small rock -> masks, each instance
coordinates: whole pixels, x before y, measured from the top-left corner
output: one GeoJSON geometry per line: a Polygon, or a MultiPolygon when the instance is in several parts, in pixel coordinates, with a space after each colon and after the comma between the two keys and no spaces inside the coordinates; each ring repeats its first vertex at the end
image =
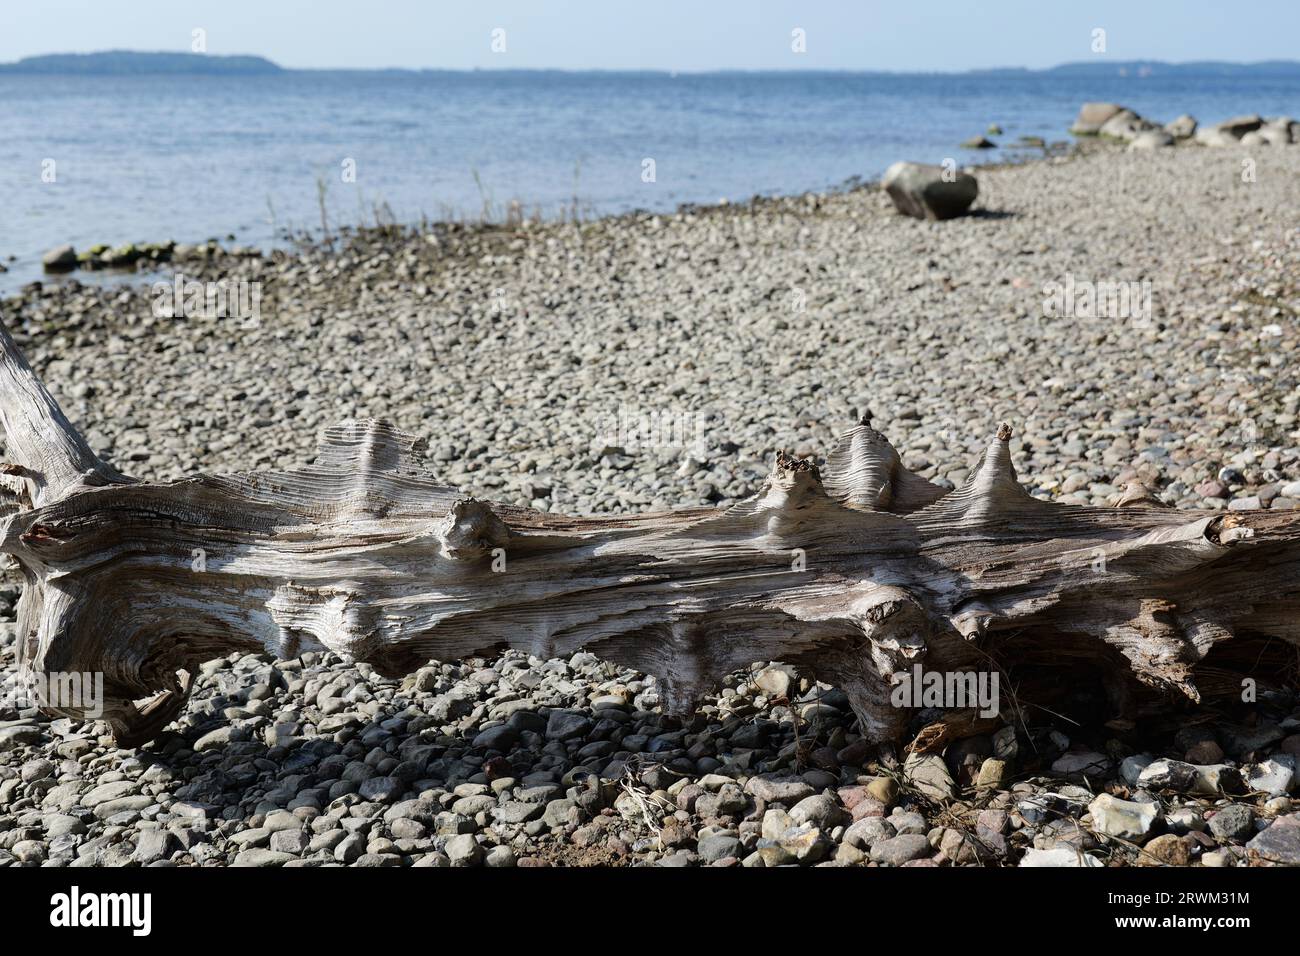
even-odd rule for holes
{"type": "Polygon", "coordinates": [[[1175,138],[1165,130],[1148,130],[1139,133],[1132,139],[1127,147],[1128,151],[1146,151],[1175,146],[1175,138]]]}
{"type": "Polygon", "coordinates": [[[1144,754],[1127,756],[1121,761],[1120,770],[1120,776],[1129,787],[1136,788],[1142,771],[1155,760],[1150,755],[1144,754]]]}
{"type": "Polygon", "coordinates": [[[1187,842],[1182,837],[1172,834],[1166,834],[1154,838],[1146,844],[1138,858],[1138,865],[1190,866],[1191,862],[1191,852],[1187,842]]]}
{"type": "Polygon", "coordinates": [[[1133,842],[1141,842],[1148,834],[1158,815],[1158,807],[1150,803],[1122,800],[1104,792],[1089,804],[1088,809],[1092,816],[1094,828],[1101,833],[1133,842]]]}
{"type": "Polygon", "coordinates": [[[510,847],[502,845],[494,847],[485,854],[483,864],[489,868],[510,868],[516,865],[515,855],[510,847]]]}
{"type": "Polygon", "coordinates": [[[1186,761],[1194,765],[1205,765],[1222,763],[1224,756],[1223,750],[1215,740],[1202,740],[1192,745],[1185,754],[1186,761]]]}
{"type": "Polygon", "coordinates": [[[1197,125],[1197,120],[1189,114],[1183,114],[1164,126],[1164,130],[1176,139],[1189,139],[1195,136],[1197,125]]]}
{"type": "Polygon", "coordinates": [[[361,835],[354,832],[338,843],[333,852],[334,859],[345,865],[350,865],[355,862],[364,854],[366,847],[366,839],[361,835]]]}
{"type": "Polygon", "coordinates": [[[825,856],[830,844],[820,829],[804,825],[787,829],[775,842],[774,846],[764,848],[760,846],[760,850],[768,850],[765,860],[769,866],[792,862],[806,865],[817,862],[825,856]]]}
{"type": "Polygon", "coordinates": [[[916,811],[897,808],[887,820],[899,834],[925,834],[929,832],[930,827],[924,816],[916,811]]]}
{"type": "Polygon", "coordinates": [[[912,754],[906,760],[904,766],[904,775],[908,782],[925,796],[932,800],[943,801],[952,799],[955,795],[955,783],[943,758],[936,754],[912,754]]]}
{"type": "Polygon", "coordinates": [[[1177,807],[1165,813],[1165,823],[1173,832],[1180,833],[1196,832],[1203,831],[1206,826],[1205,821],[1197,810],[1191,807],[1177,807]]]}
{"type": "Polygon", "coordinates": [[[808,824],[821,829],[829,830],[844,820],[844,813],[834,798],[828,794],[816,794],[803,799],[790,810],[790,817],[797,824],[808,824]]]}
{"type": "Polygon", "coordinates": [[[45,270],[51,272],[62,272],[69,271],[75,268],[77,264],[77,254],[75,248],[71,245],[62,245],[47,251],[42,258],[42,263],[45,270]]]}
{"type": "Polygon", "coordinates": [[[199,737],[192,746],[193,752],[200,753],[226,747],[231,743],[235,727],[227,725],[215,729],[199,737]]]}
{"type": "Polygon", "coordinates": [[[1283,796],[1293,789],[1295,781],[1295,758],[1288,754],[1280,753],[1265,761],[1244,766],[1241,771],[1247,786],[1252,792],[1261,792],[1274,796],[1283,796]]]}
{"type": "Polygon", "coordinates": [[[981,764],[975,782],[977,789],[1001,790],[1006,783],[1008,766],[1006,761],[993,757],[988,757],[981,764]]]}
{"type": "Polygon", "coordinates": [[[502,724],[482,731],[475,736],[472,742],[473,748],[508,752],[519,738],[519,732],[508,724],[502,724]]]}
{"type": "Polygon", "coordinates": [[[1009,762],[1015,759],[1020,751],[1015,726],[1004,726],[993,734],[993,750],[994,756],[1009,762]]]}
{"type": "Polygon", "coordinates": [[[281,830],[273,833],[270,840],[270,850],[296,855],[300,855],[309,845],[310,839],[304,830],[281,830]]]}
{"type": "Polygon", "coordinates": [[[1239,794],[1245,792],[1245,783],[1238,768],[1223,764],[1196,767],[1197,777],[1192,789],[1194,793],[1210,795],[1223,794],[1239,794]]]}
{"type": "Polygon", "coordinates": [[[1070,132],[1076,135],[1097,135],[1105,123],[1116,115],[1127,111],[1125,107],[1113,103],[1093,102],[1086,102],[1082,106],[1074,122],[1070,128],[1070,132]]]}
{"type": "Polygon", "coordinates": [[[1112,762],[1106,755],[1090,751],[1072,751],[1061,755],[1052,763],[1051,768],[1054,773],[1070,776],[1095,776],[1103,774],[1110,768],[1112,762]]]}
{"type": "Polygon", "coordinates": [[[156,861],[167,859],[177,846],[176,838],[170,831],[163,829],[155,829],[141,832],[136,842],[136,847],[133,856],[134,861],[146,866],[156,861]]]}
{"type": "Polygon", "coordinates": [[[1221,809],[1208,819],[1208,827],[1211,833],[1221,841],[1238,843],[1249,839],[1255,832],[1254,822],[1256,816],[1250,807],[1239,804],[1233,804],[1221,809]]]}
{"type": "Polygon", "coordinates": [[[393,803],[401,796],[405,789],[405,784],[396,777],[386,776],[368,778],[361,782],[358,793],[363,799],[380,803],[393,803]]]}
{"type": "Polygon", "coordinates": [[[239,852],[231,865],[235,867],[272,867],[281,866],[296,858],[290,854],[261,848],[250,848],[239,852]]]}
{"type": "Polygon", "coordinates": [[[475,866],[482,861],[484,854],[482,849],[473,834],[461,834],[448,839],[443,849],[453,867],[464,867],[475,866]]]}
{"type": "Polygon", "coordinates": [[[1259,832],[1246,846],[1247,850],[1270,862],[1293,866],[1300,866],[1300,813],[1294,813],[1287,816],[1277,818],[1265,829],[1259,832]]]}
{"type": "Polygon", "coordinates": [[[745,789],[756,798],[768,803],[780,803],[790,806],[814,794],[814,788],[800,778],[768,778],[755,776],[748,781],[745,789]]]}
{"type": "Polygon", "coordinates": [[[1171,790],[1183,793],[1193,788],[1199,775],[1196,766],[1179,761],[1162,759],[1154,761],[1145,767],[1138,775],[1137,784],[1140,788],[1156,790],[1171,790]]]}
{"type": "Polygon", "coordinates": [[[865,784],[868,794],[887,808],[897,800],[899,787],[897,781],[891,777],[875,777],[865,784]]]}
{"type": "Polygon", "coordinates": [[[0,751],[10,750],[39,743],[43,739],[43,735],[39,728],[33,725],[18,725],[0,728],[0,751]]]}
{"type": "Polygon", "coordinates": [[[788,698],[790,688],[792,680],[792,674],[788,669],[778,666],[769,666],[759,671],[753,676],[752,681],[761,692],[770,699],[781,698],[788,698]]]}
{"type": "Polygon", "coordinates": [[[549,740],[564,741],[584,736],[589,732],[593,724],[590,718],[581,712],[558,710],[552,710],[549,715],[544,736],[549,740]]]}
{"type": "Polygon", "coordinates": [[[743,855],[741,841],[735,836],[728,834],[719,834],[706,837],[698,841],[697,852],[702,861],[710,863],[729,857],[739,857],[743,855]]]}
{"type": "Polygon", "coordinates": [[[844,865],[859,865],[865,863],[868,859],[868,855],[862,850],[855,846],[847,844],[842,844],[837,847],[834,855],[834,859],[837,864],[844,865]]]}
{"type": "Polygon", "coordinates": [[[923,834],[899,834],[901,835],[880,840],[871,846],[870,851],[871,859],[876,862],[896,866],[900,866],[906,862],[930,856],[933,850],[927,836],[923,834]]]}
{"type": "Polygon", "coordinates": [[[946,828],[943,833],[939,843],[939,850],[956,865],[969,865],[979,863],[992,855],[984,845],[984,841],[971,834],[955,828],[946,828]]]}
{"type": "Polygon", "coordinates": [[[1019,863],[1018,867],[1059,868],[1068,867],[1091,868],[1104,866],[1103,862],[1098,858],[1069,847],[1058,846],[1047,850],[1027,848],[1019,863]]]}
{"type": "Polygon", "coordinates": [[[879,817],[868,817],[859,820],[847,827],[842,837],[842,842],[864,850],[869,848],[874,842],[896,835],[896,832],[891,824],[879,817]]]}

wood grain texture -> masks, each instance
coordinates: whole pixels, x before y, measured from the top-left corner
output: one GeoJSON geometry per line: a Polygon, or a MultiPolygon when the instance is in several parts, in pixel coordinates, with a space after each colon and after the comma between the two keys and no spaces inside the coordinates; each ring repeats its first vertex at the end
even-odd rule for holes
{"type": "Polygon", "coordinates": [[[887,439],[864,420],[847,431],[829,453],[824,475],[810,462],[778,453],[772,473],[757,493],[729,508],[596,518],[566,517],[476,500],[438,482],[423,462],[423,442],[378,421],[344,422],[325,431],[314,463],[290,471],[204,476],[165,484],[132,481],[98,459],[67,421],[5,331],[0,338],[0,391],[13,497],[0,520],[0,550],[16,558],[26,581],[19,609],[19,666],[30,672],[103,672],[106,718],[125,747],[148,741],[181,711],[198,664],[233,651],[267,651],[285,658],[325,648],[398,676],[426,663],[517,649],[544,658],[585,650],[656,676],[667,711],[686,712],[726,675],[755,661],[787,661],[843,688],[870,740],[889,743],[903,736],[911,711],[891,705],[890,690],[914,664],[945,672],[1027,664],[1056,667],[1065,682],[1085,666],[1102,675],[1118,712],[1130,705],[1132,681],[1197,700],[1196,666],[1217,645],[1248,633],[1300,644],[1300,519],[1297,513],[1185,513],[1159,507],[1136,490],[1113,510],[1044,502],[1023,491],[1011,463],[1010,428],[1001,425],[964,486],[949,492],[906,470],[887,439]]]}

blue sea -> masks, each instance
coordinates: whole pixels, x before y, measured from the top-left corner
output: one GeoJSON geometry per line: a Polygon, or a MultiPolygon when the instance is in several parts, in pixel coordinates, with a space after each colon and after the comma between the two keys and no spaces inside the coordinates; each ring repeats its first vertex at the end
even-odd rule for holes
{"type": "Polygon", "coordinates": [[[1115,100],[1163,122],[1186,111],[1209,123],[1243,112],[1300,115],[1300,77],[1112,76],[1101,79],[1047,74],[890,75],[827,73],[516,73],[289,72],[267,76],[0,76],[0,264],[0,292],[40,277],[40,255],[54,245],[208,240],[270,247],[284,242],[285,231],[320,230],[322,197],[329,225],[500,216],[517,200],[526,215],[583,217],[831,188],[854,178],[875,179],[894,160],[985,162],[1006,158],[1006,150],[963,151],[958,144],[998,123],[1002,145],[1026,135],[1061,141],[1082,101],[1115,100]]]}

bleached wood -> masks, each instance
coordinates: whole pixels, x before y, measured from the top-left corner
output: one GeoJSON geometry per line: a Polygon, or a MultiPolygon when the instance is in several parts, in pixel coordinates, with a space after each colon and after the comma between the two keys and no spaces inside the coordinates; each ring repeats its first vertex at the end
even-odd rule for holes
{"type": "Polygon", "coordinates": [[[1102,669],[1118,709],[1127,707],[1126,675],[1196,700],[1195,668],[1214,645],[1248,632],[1300,643],[1300,516],[1295,513],[1182,513],[1133,493],[1119,509],[1090,508],[1040,501],[1021,489],[1011,462],[1009,427],[1001,426],[964,486],[949,493],[905,469],[891,444],[865,420],[848,430],[828,456],[825,480],[813,464],[781,454],[761,490],[731,508],[596,518],[567,517],[475,500],[437,482],[422,460],[423,443],[379,421],[346,422],[325,431],[315,463],[291,471],[205,476],[164,484],[129,480],[98,460],[69,424],[5,332],[0,370],[2,419],[26,494],[0,523],[0,550],[17,558],[26,580],[19,616],[21,666],[31,672],[104,672],[108,722],[124,746],[147,741],[180,712],[199,663],[235,651],[267,651],[285,658],[325,648],[398,676],[434,659],[450,660],[515,648],[543,658],[585,650],[656,676],[667,710],[685,712],[724,676],[755,661],[782,660],[813,671],[843,688],[871,741],[897,741],[912,713],[889,702],[892,684],[917,661],[937,672],[1029,663],[1102,669]]]}

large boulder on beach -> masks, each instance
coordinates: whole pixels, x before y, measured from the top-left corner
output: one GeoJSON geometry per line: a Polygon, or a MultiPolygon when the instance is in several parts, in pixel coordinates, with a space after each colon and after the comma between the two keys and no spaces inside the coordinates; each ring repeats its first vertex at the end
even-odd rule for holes
{"type": "Polygon", "coordinates": [[[60,272],[69,271],[76,268],[78,260],[75,248],[71,245],[63,245],[50,250],[42,256],[42,263],[45,271],[54,272],[60,272]]]}
{"type": "Polygon", "coordinates": [[[1129,144],[1128,151],[1144,151],[1175,146],[1174,137],[1165,130],[1150,130],[1137,134],[1129,144]]]}
{"type": "Polygon", "coordinates": [[[1116,115],[1122,112],[1132,112],[1117,104],[1100,102],[1088,102],[1083,104],[1074,122],[1069,131],[1076,135],[1098,135],[1106,122],[1116,115]]]}
{"type": "Polygon", "coordinates": [[[964,214],[974,201],[978,193],[977,179],[968,173],[935,165],[906,162],[896,162],[886,172],[881,183],[900,213],[917,218],[937,220],[945,220],[964,214]]]}
{"type": "Polygon", "coordinates": [[[1246,133],[1255,131],[1265,124],[1263,120],[1258,114],[1248,114],[1231,118],[1220,123],[1216,124],[1217,128],[1239,140],[1243,138],[1246,133]]]}
{"type": "Polygon", "coordinates": [[[1266,126],[1248,135],[1259,137],[1262,142],[1268,145],[1278,146],[1279,145],[1290,145],[1292,141],[1288,130],[1266,126]]]}
{"type": "Polygon", "coordinates": [[[1117,113],[1105,122],[1099,131],[1100,136],[1127,142],[1131,142],[1144,132],[1156,129],[1156,125],[1130,110],[1125,109],[1117,113]]]}
{"type": "Polygon", "coordinates": [[[1209,146],[1223,146],[1244,145],[1248,146],[1269,145],[1281,138],[1275,134],[1262,135],[1261,131],[1265,126],[1265,121],[1257,114],[1248,114],[1231,118],[1209,127],[1203,127],[1197,131],[1195,138],[1198,143],[1209,146]]]}
{"type": "Polygon", "coordinates": [[[1300,124],[1289,117],[1277,117],[1267,121],[1258,131],[1271,145],[1288,145],[1300,143],[1300,124]]]}
{"type": "Polygon", "coordinates": [[[1164,131],[1171,135],[1175,140],[1183,140],[1190,139],[1195,135],[1198,125],[1197,120],[1189,114],[1183,114],[1164,126],[1164,131]]]}
{"type": "Polygon", "coordinates": [[[1198,144],[1210,147],[1219,147],[1234,146],[1238,144],[1239,140],[1226,131],[1220,129],[1216,126],[1201,126],[1194,135],[1194,141],[1198,144]]]}

